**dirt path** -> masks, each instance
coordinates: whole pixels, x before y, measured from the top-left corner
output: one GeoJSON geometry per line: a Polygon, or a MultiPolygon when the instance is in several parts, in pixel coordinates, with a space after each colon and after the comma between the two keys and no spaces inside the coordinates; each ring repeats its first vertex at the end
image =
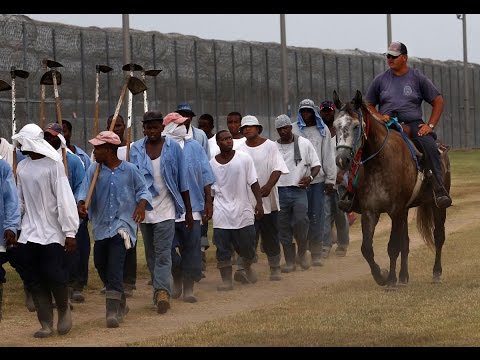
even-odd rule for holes
{"type": "MultiPolygon", "coordinates": [[[[370,276],[370,270],[360,251],[360,225],[358,221],[351,229],[351,243],[347,256],[343,258],[335,257],[333,250],[324,267],[313,267],[306,271],[298,271],[284,275],[281,281],[273,282],[268,280],[268,267],[264,258],[255,266],[260,279],[255,285],[243,285],[235,283],[233,292],[218,292],[215,287],[220,281],[219,273],[213,264],[209,264],[205,278],[195,285],[195,295],[199,301],[192,305],[179,300],[172,300],[172,309],[164,315],[158,315],[152,303],[151,287],[146,285],[147,278],[138,278],[134,297],[128,300],[130,311],[124,323],[117,329],[106,329],[105,324],[105,298],[96,290],[86,290],[86,303],[76,305],[73,314],[73,328],[67,336],[56,336],[46,339],[35,339],[32,335],[39,327],[35,314],[25,311],[18,314],[4,313],[4,318],[0,325],[0,346],[124,346],[128,343],[150,339],[210,320],[222,318],[234,314],[264,307],[295,296],[309,295],[313,292],[321,292],[321,288],[330,284],[357,279],[361,277],[370,276]]],[[[447,225],[447,234],[466,226],[475,224],[476,220],[456,206],[449,209],[447,225]]],[[[387,264],[386,249],[376,246],[376,261],[384,268],[387,264]]],[[[390,221],[383,215],[376,231],[377,236],[383,231],[389,231],[390,221]]],[[[411,231],[411,249],[424,245],[416,231],[411,231]]],[[[468,201],[480,201],[480,196],[475,195],[476,199],[469,198],[468,201]]],[[[433,267],[433,253],[430,260],[433,267]]]]}

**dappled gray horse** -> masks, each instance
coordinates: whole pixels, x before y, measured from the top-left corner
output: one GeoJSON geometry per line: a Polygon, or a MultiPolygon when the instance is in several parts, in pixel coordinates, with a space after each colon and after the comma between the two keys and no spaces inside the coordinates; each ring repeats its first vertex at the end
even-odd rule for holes
{"type": "MultiPolygon", "coordinates": [[[[358,168],[353,206],[352,210],[361,214],[362,236],[361,250],[370,267],[374,279],[380,286],[387,285],[387,289],[395,289],[397,284],[396,267],[397,258],[401,253],[401,265],[399,275],[399,285],[406,285],[409,279],[408,268],[409,239],[408,234],[408,208],[417,207],[417,228],[426,244],[436,253],[433,271],[433,282],[440,282],[442,273],[441,260],[441,253],[445,238],[445,229],[446,209],[439,209],[434,202],[433,191],[429,180],[421,182],[423,174],[417,170],[416,162],[400,132],[389,129],[382,121],[374,118],[363,102],[361,94],[358,90],[353,101],[343,104],[334,91],[334,102],[338,110],[335,116],[334,126],[337,134],[336,163],[342,169],[351,169],[352,165],[358,168]],[[374,259],[373,242],[374,231],[381,213],[387,213],[392,221],[391,233],[388,244],[388,253],[390,260],[390,270],[381,269],[374,259]]],[[[450,166],[448,156],[445,151],[442,157],[442,171],[446,190],[450,191],[450,166]]]]}

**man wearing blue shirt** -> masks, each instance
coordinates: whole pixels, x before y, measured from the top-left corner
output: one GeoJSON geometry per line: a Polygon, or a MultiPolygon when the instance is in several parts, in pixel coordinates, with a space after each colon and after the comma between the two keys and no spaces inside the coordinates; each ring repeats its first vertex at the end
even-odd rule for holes
{"type": "Polygon", "coordinates": [[[81,218],[85,218],[88,213],[92,223],[93,235],[95,239],[94,252],[94,263],[101,279],[106,287],[106,324],[108,328],[117,328],[128,310],[123,285],[123,269],[127,250],[136,244],[137,224],[144,220],[146,209],[151,209],[152,197],[139,170],[131,163],[117,159],[117,149],[121,142],[118,136],[110,131],[103,131],[89,141],[94,147],[94,154],[97,165],[91,165],[82,184],[78,198],[78,210],[81,218]],[[101,166],[100,169],[87,214],[85,202],[97,166],[101,166]]]}
{"type": "Polygon", "coordinates": [[[144,114],[143,118],[144,138],[137,141],[132,145],[130,152],[130,161],[139,168],[145,179],[148,188],[153,198],[153,211],[147,211],[144,222],[140,226],[144,242],[146,262],[152,279],[153,291],[153,302],[157,308],[157,312],[161,314],[166,313],[170,306],[171,286],[170,282],[172,261],[171,250],[175,232],[175,219],[180,218],[184,213],[186,229],[191,229],[193,225],[192,207],[190,203],[189,190],[187,179],[187,171],[183,154],[180,145],[168,137],[161,136],[164,129],[162,113],[158,111],[149,111],[144,114]]]}
{"type": "Polygon", "coordinates": [[[0,234],[4,234],[0,239],[0,323],[2,318],[3,285],[6,281],[5,276],[5,271],[3,268],[3,264],[9,260],[9,247],[16,245],[16,235],[20,220],[20,214],[18,197],[14,179],[11,169],[7,162],[1,159],[0,160],[0,189],[1,193],[0,200],[0,234]]]}

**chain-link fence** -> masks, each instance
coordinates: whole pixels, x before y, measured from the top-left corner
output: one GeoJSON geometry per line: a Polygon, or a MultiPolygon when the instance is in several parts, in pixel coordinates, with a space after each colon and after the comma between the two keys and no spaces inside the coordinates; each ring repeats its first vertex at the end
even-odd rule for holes
{"type": "MultiPolygon", "coordinates": [[[[131,61],[149,69],[163,69],[157,77],[147,77],[149,108],[160,110],[165,114],[174,110],[179,102],[189,102],[196,114],[209,113],[214,116],[216,130],[226,128],[226,115],[233,110],[257,116],[264,127],[265,136],[277,138],[273,124],[275,117],[283,112],[281,78],[281,46],[275,43],[233,42],[206,40],[191,36],[138,31],[130,29],[131,61]]],[[[59,89],[61,100],[62,117],[73,122],[72,142],[90,150],[87,140],[93,136],[96,64],[110,65],[115,70],[107,74],[100,74],[100,129],[106,128],[106,120],[114,111],[124,79],[123,66],[123,34],[120,28],[87,28],[35,21],[25,16],[0,15],[0,78],[10,83],[10,66],[31,72],[28,80],[17,79],[17,129],[30,122],[39,123],[40,79],[43,74],[42,59],[47,58],[61,62],[62,83],[59,89]],[[72,120],[74,112],[78,118],[72,120]]],[[[332,96],[333,90],[337,90],[342,101],[351,99],[357,89],[364,93],[372,79],[387,68],[384,56],[359,50],[335,51],[323,49],[288,47],[288,85],[292,117],[296,114],[298,103],[305,98],[311,98],[317,103],[332,96]]],[[[454,61],[446,62],[410,57],[410,65],[423,71],[441,91],[445,100],[445,110],[436,131],[440,138],[454,148],[480,147],[480,65],[470,64],[468,69],[470,102],[469,125],[464,124],[463,62],[454,61]]],[[[1,92],[0,97],[0,137],[11,138],[11,92],[1,92]]],[[[138,94],[134,99],[133,124],[133,139],[142,137],[143,96],[138,94]]],[[[46,123],[56,121],[53,87],[47,85],[46,123]]],[[[424,106],[425,119],[429,116],[431,108],[428,104],[424,106]]],[[[126,101],[120,113],[126,120],[126,101]]]]}

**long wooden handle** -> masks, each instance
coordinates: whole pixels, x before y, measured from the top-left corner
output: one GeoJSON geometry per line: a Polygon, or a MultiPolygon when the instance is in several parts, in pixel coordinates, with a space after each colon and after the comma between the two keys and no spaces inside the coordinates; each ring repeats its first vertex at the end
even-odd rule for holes
{"type": "MultiPolygon", "coordinates": [[[[46,90],[46,86],[42,84],[41,87],[40,109],[40,119],[39,124],[40,122],[40,127],[43,131],[45,123],[45,104],[46,90]]],[[[45,58],[42,62],[43,66],[43,68],[46,72],[47,69],[47,66],[45,58]]]]}
{"type": "Polygon", "coordinates": [[[98,134],[99,110],[99,74],[97,71],[96,78],[95,98],[95,105],[94,124],[94,132],[93,137],[94,137],[98,134]]]}
{"type": "MultiPolygon", "coordinates": [[[[122,88],[121,94],[117,104],[113,118],[110,126],[109,131],[113,131],[125,94],[128,84],[128,82],[129,78],[127,78],[122,88]]],[[[100,164],[97,163],[93,179],[92,180],[87,197],[85,201],[85,207],[88,209],[96,182],[101,168],[100,164]]]]}
{"type": "MultiPolygon", "coordinates": [[[[62,116],[61,112],[60,99],[58,89],[57,81],[56,77],[55,72],[52,72],[53,83],[54,87],[55,98],[56,108],[57,121],[60,126],[63,127],[62,122],[62,116]]],[[[66,154],[66,150],[63,146],[62,149],[62,154],[65,171],[67,177],[67,179],[69,175],[68,171],[68,167],[66,154]]]]}

